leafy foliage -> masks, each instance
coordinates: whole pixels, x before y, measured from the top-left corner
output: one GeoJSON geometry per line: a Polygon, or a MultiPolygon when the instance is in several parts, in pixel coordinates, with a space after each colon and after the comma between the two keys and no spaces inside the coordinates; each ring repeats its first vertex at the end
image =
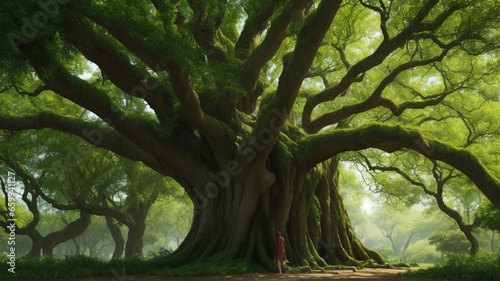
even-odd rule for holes
{"type": "Polygon", "coordinates": [[[478,211],[478,212],[477,216],[481,222],[481,226],[490,230],[500,232],[500,210],[496,208],[489,202],[484,202],[481,206],[478,211]]]}
{"type": "Polygon", "coordinates": [[[434,267],[407,272],[404,277],[427,278],[467,281],[491,281],[498,280],[498,274],[500,271],[500,253],[495,253],[479,252],[476,256],[464,255],[451,255],[447,256],[444,262],[434,267]]]}
{"type": "MultiPolygon", "coordinates": [[[[174,268],[159,268],[163,266],[157,261],[168,256],[170,252],[160,250],[157,255],[150,259],[146,259],[136,256],[125,259],[117,259],[106,262],[97,259],[82,255],[73,256],[62,259],[55,257],[42,257],[32,260],[20,259],[16,261],[16,273],[2,276],[2,280],[8,281],[9,280],[32,279],[36,280],[45,279],[64,279],[86,277],[126,275],[151,274],[168,277],[175,276],[203,276],[231,274],[237,274],[266,271],[262,267],[256,264],[250,264],[242,262],[233,262],[221,263],[217,261],[213,261],[174,268]]],[[[6,274],[8,266],[6,262],[5,256],[2,255],[0,269],[2,274],[6,274]]]]}
{"type": "Polygon", "coordinates": [[[464,236],[463,233],[458,230],[447,229],[449,230],[442,230],[435,233],[429,238],[431,245],[436,245],[436,250],[447,253],[465,253],[469,249],[470,245],[464,236]]]}

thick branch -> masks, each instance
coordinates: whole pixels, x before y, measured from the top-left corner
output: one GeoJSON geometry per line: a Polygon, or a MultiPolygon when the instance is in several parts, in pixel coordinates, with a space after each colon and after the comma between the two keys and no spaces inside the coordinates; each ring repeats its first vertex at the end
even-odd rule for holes
{"type": "Polygon", "coordinates": [[[451,6],[446,8],[439,16],[434,19],[434,21],[426,23],[422,23],[417,29],[416,32],[429,31],[435,30],[441,26],[446,20],[456,12],[469,6],[470,4],[463,2],[458,1],[454,1],[451,6]]]}
{"type": "MultiPolygon", "coordinates": [[[[192,86],[191,78],[186,68],[181,65],[182,59],[167,55],[174,44],[170,40],[179,39],[176,37],[168,38],[160,37],[169,44],[154,50],[145,39],[128,30],[113,24],[104,16],[95,11],[91,12],[81,3],[72,3],[77,9],[77,10],[96,23],[103,27],[115,38],[153,70],[159,72],[164,70],[169,74],[174,93],[178,99],[183,109],[182,116],[185,117],[193,128],[198,130],[207,137],[211,145],[215,151],[225,151],[216,148],[220,145],[228,145],[234,142],[235,136],[226,124],[206,114],[202,109],[198,95],[192,86]]],[[[157,37],[160,35],[156,34],[152,37],[157,37]]]]}
{"type": "Polygon", "coordinates": [[[153,79],[147,72],[140,71],[137,66],[132,65],[129,58],[116,51],[116,46],[107,38],[97,35],[89,25],[84,21],[72,18],[66,21],[63,30],[66,39],[82,52],[84,56],[99,66],[99,67],[113,83],[125,93],[129,95],[144,99],[155,112],[160,122],[165,122],[172,114],[174,103],[168,92],[163,89],[157,81],[147,82],[153,79]]]}
{"type": "MultiPolygon", "coordinates": [[[[278,84],[278,88],[271,102],[261,112],[258,123],[278,128],[282,127],[286,121],[286,119],[292,108],[297,96],[302,83],[308,72],[318,49],[335,16],[341,5],[341,1],[337,1],[323,0],[318,7],[305,21],[306,22],[301,29],[297,39],[296,47],[289,62],[285,65],[278,84]],[[278,110],[281,114],[280,118],[272,118],[269,112],[278,110]]],[[[271,150],[279,134],[279,130],[271,128],[273,132],[272,140],[268,142],[267,146],[260,155],[260,161],[265,161],[271,150]]],[[[256,126],[254,130],[254,134],[259,134],[262,127],[256,126]]]]}
{"type": "Polygon", "coordinates": [[[188,0],[189,4],[195,16],[191,28],[194,37],[199,46],[207,50],[207,57],[212,60],[218,62],[222,62],[226,61],[226,55],[224,50],[216,44],[215,37],[217,32],[224,19],[225,7],[222,7],[222,3],[212,5],[216,6],[217,14],[214,18],[210,17],[210,13],[209,9],[212,8],[210,2],[192,0],[188,0]]]}
{"type": "Polygon", "coordinates": [[[166,168],[159,163],[157,159],[129,140],[122,135],[112,130],[108,127],[100,126],[94,123],[85,122],[81,120],[67,116],[63,117],[49,112],[43,112],[36,115],[31,115],[20,117],[13,117],[0,114],[0,129],[15,131],[19,131],[31,129],[37,129],[50,128],[64,133],[68,133],[77,136],[90,143],[99,147],[109,150],[129,159],[143,162],[150,167],[163,174],[168,174],[169,172],[166,168]]]}
{"type": "Polygon", "coordinates": [[[236,55],[241,58],[246,58],[250,51],[254,49],[260,42],[260,38],[262,34],[266,27],[270,17],[272,16],[276,9],[276,5],[270,2],[269,3],[265,3],[260,7],[252,11],[252,12],[248,17],[246,21],[237,43],[236,42],[235,49],[236,55]]]}
{"type": "MultiPolygon", "coordinates": [[[[154,168],[166,175],[189,176],[192,167],[199,167],[203,170],[202,163],[197,163],[200,159],[195,147],[188,147],[188,143],[178,142],[174,148],[164,136],[169,134],[167,128],[148,118],[132,115],[116,106],[106,92],[96,88],[85,81],[68,73],[66,69],[48,52],[39,51],[39,56],[32,59],[34,67],[41,77],[49,65],[53,75],[45,78],[45,84],[56,93],[72,101],[81,106],[90,110],[111,126],[118,132],[134,143],[144,151],[151,155],[148,160],[154,157],[157,161],[150,161],[146,164],[154,164],[154,168]],[[190,154],[194,157],[185,157],[190,154]]],[[[198,111],[193,110],[192,114],[202,119],[198,121],[203,128],[202,132],[216,146],[224,147],[225,150],[214,150],[218,151],[227,151],[227,147],[234,138],[228,137],[232,132],[226,125],[198,111]]],[[[88,135],[96,134],[100,137],[97,141],[91,140],[95,145],[99,145],[107,137],[106,133],[110,130],[98,131],[82,131],[73,132],[77,130],[82,130],[81,126],[69,131],[80,136],[84,133],[88,135]]],[[[193,97],[187,94],[179,96],[186,99],[188,104],[193,97]]],[[[183,178],[176,178],[177,180],[191,182],[192,177],[183,178]]],[[[172,84],[180,83],[184,87],[184,81],[177,80],[172,84]]],[[[135,159],[136,155],[127,154],[135,159]]],[[[53,124],[52,120],[45,120],[49,123],[53,124]]],[[[183,68],[178,71],[184,72],[183,68]]]]}
{"type": "Polygon", "coordinates": [[[109,150],[129,159],[136,161],[140,161],[162,174],[173,177],[177,181],[182,184],[187,193],[194,197],[193,188],[204,185],[208,179],[209,172],[203,161],[197,156],[185,157],[192,152],[187,150],[181,145],[172,146],[167,142],[162,142],[161,145],[146,141],[140,146],[134,143],[119,133],[107,127],[101,126],[74,118],[68,117],[64,117],[51,113],[43,112],[36,115],[17,117],[8,116],[0,114],[0,129],[16,131],[48,128],[77,136],[94,145],[109,150]],[[201,174],[207,177],[193,177],[192,170],[197,170],[201,174]],[[163,154],[167,155],[163,161],[163,154]]]}
{"type": "Polygon", "coordinates": [[[158,65],[162,60],[158,53],[153,50],[146,42],[146,38],[137,36],[135,33],[120,27],[114,24],[103,16],[103,14],[86,6],[86,4],[82,1],[71,1],[70,5],[74,7],[77,13],[83,15],[104,28],[130,51],[153,70],[155,71],[158,69],[158,65]]]}
{"type": "Polygon", "coordinates": [[[442,61],[451,49],[459,45],[470,37],[463,36],[451,42],[440,46],[442,50],[440,54],[434,57],[425,60],[411,61],[403,63],[397,67],[388,75],[384,77],[368,99],[360,103],[343,107],[334,111],[326,113],[309,123],[309,126],[305,128],[311,133],[317,132],[326,126],[335,124],[346,118],[355,114],[363,112],[381,106],[388,108],[396,116],[400,116],[406,109],[420,109],[438,104],[445,99],[448,95],[457,91],[460,87],[446,91],[438,95],[431,97],[426,97],[419,95],[423,101],[407,101],[398,106],[390,100],[382,97],[382,94],[386,87],[390,85],[396,78],[400,74],[407,70],[431,64],[442,61]]]}
{"type": "Polygon", "coordinates": [[[240,82],[249,95],[251,94],[257,82],[262,68],[276,53],[287,35],[287,28],[296,16],[306,7],[310,0],[297,0],[295,1],[290,1],[279,16],[273,21],[262,44],[257,47],[251,54],[247,60],[242,70],[240,77],[240,82]]]}
{"type": "Polygon", "coordinates": [[[356,151],[371,148],[378,148],[389,152],[407,148],[415,151],[430,159],[441,161],[449,165],[454,167],[470,178],[486,197],[498,208],[500,208],[500,182],[481,162],[477,157],[467,150],[453,147],[445,143],[425,137],[416,130],[399,126],[391,126],[379,124],[374,124],[363,128],[353,129],[341,129],[328,134],[319,134],[302,141],[302,146],[310,148],[303,160],[304,166],[310,168],[316,164],[326,160],[341,152],[350,151],[356,151]]]}

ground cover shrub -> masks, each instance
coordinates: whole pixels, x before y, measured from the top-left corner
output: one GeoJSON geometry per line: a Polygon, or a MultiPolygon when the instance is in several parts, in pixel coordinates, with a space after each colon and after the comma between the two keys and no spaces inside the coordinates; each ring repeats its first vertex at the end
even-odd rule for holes
{"type": "Polygon", "coordinates": [[[140,257],[135,257],[123,259],[112,260],[108,262],[83,255],[76,255],[67,257],[62,259],[55,256],[44,256],[30,260],[21,258],[16,261],[16,269],[15,274],[9,273],[5,262],[0,266],[1,274],[0,280],[4,281],[24,279],[36,280],[53,279],[79,278],[84,277],[134,275],[142,273],[147,273],[152,269],[148,261],[140,257]]]}
{"type": "Polygon", "coordinates": [[[233,274],[255,273],[258,272],[266,272],[266,270],[259,265],[250,263],[234,261],[235,262],[224,262],[218,263],[211,261],[206,261],[208,262],[195,263],[184,266],[174,268],[170,267],[166,267],[155,271],[155,275],[166,277],[189,276],[211,276],[233,274]]]}
{"type": "Polygon", "coordinates": [[[472,256],[465,254],[455,254],[446,256],[443,262],[436,265],[436,266],[425,269],[411,270],[408,273],[404,274],[405,277],[430,278],[466,281],[495,281],[499,280],[500,270],[500,253],[487,252],[481,251],[476,255],[472,256]]]}

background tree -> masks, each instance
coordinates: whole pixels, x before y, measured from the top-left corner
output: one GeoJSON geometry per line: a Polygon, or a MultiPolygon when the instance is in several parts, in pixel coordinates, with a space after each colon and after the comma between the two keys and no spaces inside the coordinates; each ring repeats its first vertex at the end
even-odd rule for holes
{"type": "MultiPolygon", "coordinates": [[[[112,219],[117,219],[128,227],[126,243],[116,242],[123,237],[120,229],[116,234],[113,228],[109,229],[115,237],[115,257],[121,257],[124,251],[126,258],[135,254],[142,255],[143,238],[146,227],[145,222],[149,209],[161,193],[168,195],[164,177],[149,169],[145,169],[138,163],[117,159],[113,154],[96,148],[77,139],[52,137],[42,133],[29,132],[10,136],[9,143],[17,142],[21,147],[13,153],[4,149],[0,158],[23,179],[24,191],[23,200],[34,217],[29,227],[19,233],[28,235],[34,242],[31,257],[40,255],[42,248],[45,255],[52,255],[55,246],[81,235],[90,224],[90,215],[108,216],[112,219]],[[85,213],[85,219],[80,219],[65,223],[64,231],[44,235],[40,234],[37,226],[42,216],[54,211],[43,212],[40,206],[45,203],[58,210],[67,211],[79,210],[85,213]],[[45,144],[42,148],[29,139],[33,138],[45,144]],[[30,155],[40,155],[34,158],[30,155]],[[81,150],[73,149],[78,146],[81,150]],[[28,165],[23,165],[21,161],[28,165]]],[[[65,216],[62,212],[60,218],[65,222],[65,216]]],[[[94,254],[92,249],[89,254],[94,254]]]]}
{"type": "MultiPolygon", "coordinates": [[[[18,187],[22,192],[19,197],[31,214],[31,220],[23,227],[18,228],[17,234],[28,236],[31,240],[31,250],[25,255],[29,258],[39,257],[41,254],[48,255],[53,255],[55,246],[70,240],[82,234],[90,224],[91,220],[90,214],[83,212],[79,212],[79,216],[68,222],[58,230],[54,231],[57,227],[52,228],[44,234],[40,231],[39,226],[43,213],[44,208],[51,208],[43,200],[39,189],[38,181],[31,171],[28,170],[25,164],[34,162],[31,155],[43,154],[44,152],[38,149],[32,140],[37,139],[37,135],[33,132],[23,132],[19,133],[2,134],[2,143],[15,143],[24,148],[13,151],[10,146],[3,145],[0,154],[0,161],[10,170],[17,175],[20,182],[18,187]]],[[[2,213],[2,225],[6,224],[8,216],[7,213],[2,213]]],[[[8,197],[4,185],[2,189],[6,200],[8,197]]],[[[50,211],[45,213],[50,215],[50,211]]],[[[58,220],[59,216],[54,219],[58,220]]]]}
{"type": "MultiPolygon", "coordinates": [[[[1,160],[7,163],[21,178],[24,186],[22,196],[22,200],[27,206],[33,217],[32,220],[23,227],[16,228],[16,234],[28,236],[32,240],[31,249],[26,255],[27,258],[34,258],[42,255],[52,256],[54,253],[54,248],[58,245],[81,235],[90,224],[90,214],[80,211],[80,217],[66,224],[64,228],[55,231],[51,230],[48,234],[44,235],[39,232],[38,226],[40,219],[39,201],[40,197],[36,187],[35,178],[24,169],[24,167],[14,160],[12,160],[10,155],[2,155],[1,160]]],[[[6,232],[8,230],[6,226],[9,224],[7,220],[8,216],[7,212],[2,212],[2,219],[0,223],[6,232]]],[[[7,203],[8,194],[4,185],[2,185],[2,190],[4,194],[5,202],[5,206],[7,203]]]]}
{"type": "Polygon", "coordinates": [[[490,246],[491,250],[500,250],[500,248],[495,247],[497,239],[495,234],[498,234],[500,231],[500,211],[496,208],[489,202],[484,202],[480,207],[477,213],[477,216],[480,222],[482,227],[487,229],[491,231],[491,235],[490,246]]]}
{"type": "Polygon", "coordinates": [[[498,167],[498,161],[489,155],[499,147],[492,140],[498,128],[488,127],[466,148],[462,145],[477,135],[461,131],[451,135],[451,123],[473,130],[471,115],[483,113],[492,104],[498,105],[498,96],[491,82],[498,79],[498,34],[499,8],[494,1],[255,1],[118,1],[108,2],[85,0],[51,5],[23,2],[1,2],[0,9],[2,26],[0,50],[4,55],[0,61],[2,102],[8,102],[12,107],[0,110],[0,128],[10,130],[49,128],[78,136],[93,144],[133,160],[141,161],[151,168],[176,180],[190,197],[196,209],[189,235],[168,261],[172,265],[208,259],[214,255],[228,259],[257,260],[270,267],[274,231],[280,229],[285,233],[289,258],[295,264],[314,266],[330,263],[372,259],[383,262],[380,256],[363,245],[355,235],[339,193],[338,168],[343,152],[377,148],[390,153],[404,149],[413,150],[425,157],[446,163],[467,176],[496,207],[500,207],[500,182],[490,171],[498,167]],[[59,104],[66,104],[74,110],[68,111],[59,104]],[[214,237],[208,244],[205,237],[214,237]]]}
{"type": "MultiPolygon", "coordinates": [[[[469,222],[471,214],[470,205],[463,202],[466,201],[469,203],[475,201],[480,201],[479,196],[473,196],[469,189],[463,187],[465,180],[459,178],[460,174],[455,173],[455,169],[440,165],[434,161],[427,163],[429,172],[420,171],[411,156],[409,157],[399,157],[395,160],[385,158],[381,155],[376,161],[384,164],[372,164],[367,157],[363,156],[368,170],[375,171],[393,173],[395,177],[407,182],[402,184],[415,186],[421,188],[424,193],[433,197],[437,206],[442,212],[455,221],[458,227],[462,232],[470,243],[470,251],[471,255],[475,255],[479,250],[479,242],[473,232],[475,228],[479,227],[480,221],[469,222]],[[465,217],[452,206],[448,202],[450,197],[445,192],[445,186],[453,190],[454,197],[462,199],[461,206],[465,206],[465,217]],[[387,162],[392,163],[387,166],[387,162]],[[459,192],[461,188],[463,192],[459,192]]],[[[384,227],[387,237],[392,228],[384,227]]],[[[401,192],[400,189],[396,188],[391,191],[401,192]]],[[[426,166],[421,164],[421,168],[426,166]]]]}
{"type": "Polygon", "coordinates": [[[448,227],[435,232],[434,234],[429,237],[430,244],[436,246],[436,250],[445,253],[465,253],[470,251],[470,242],[464,237],[462,232],[452,227],[448,227]]]}
{"type": "Polygon", "coordinates": [[[402,257],[410,245],[415,242],[416,238],[418,231],[417,229],[419,225],[418,220],[421,218],[415,217],[411,217],[409,213],[404,213],[393,210],[391,213],[383,212],[378,212],[375,218],[375,223],[380,230],[383,236],[390,241],[393,253],[396,257],[402,257]]]}
{"type": "Polygon", "coordinates": [[[167,250],[174,250],[179,247],[183,239],[188,234],[192,219],[192,214],[193,206],[187,195],[183,191],[180,187],[177,191],[158,199],[151,209],[148,216],[146,224],[148,225],[149,233],[155,237],[155,243],[148,248],[152,251],[156,251],[158,247],[167,250]],[[166,213],[164,210],[170,210],[166,213]]]}

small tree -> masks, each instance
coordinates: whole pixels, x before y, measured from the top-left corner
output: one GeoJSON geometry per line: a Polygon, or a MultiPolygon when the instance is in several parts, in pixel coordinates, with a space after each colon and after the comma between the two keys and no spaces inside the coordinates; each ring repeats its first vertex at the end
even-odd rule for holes
{"type": "Polygon", "coordinates": [[[471,245],[465,237],[461,231],[451,228],[447,228],[449,229],[437,231],[429,237],[430,244],[436,246],[436,250],[445,253],[465,253],[470,250],[471,245]]]}
{"type": "MultiPolygon", "coordinates": [[[[490,246],[491,250],[495,250],[495,234],[500,233],[500,210],[496,208],[489,202],[484,202],[480,207],[476,215],[481,224],[482,227],[492,231],[491,238],[490,246]]],[[[500,251],[500,247],[498,250],[500,251]]]]}

